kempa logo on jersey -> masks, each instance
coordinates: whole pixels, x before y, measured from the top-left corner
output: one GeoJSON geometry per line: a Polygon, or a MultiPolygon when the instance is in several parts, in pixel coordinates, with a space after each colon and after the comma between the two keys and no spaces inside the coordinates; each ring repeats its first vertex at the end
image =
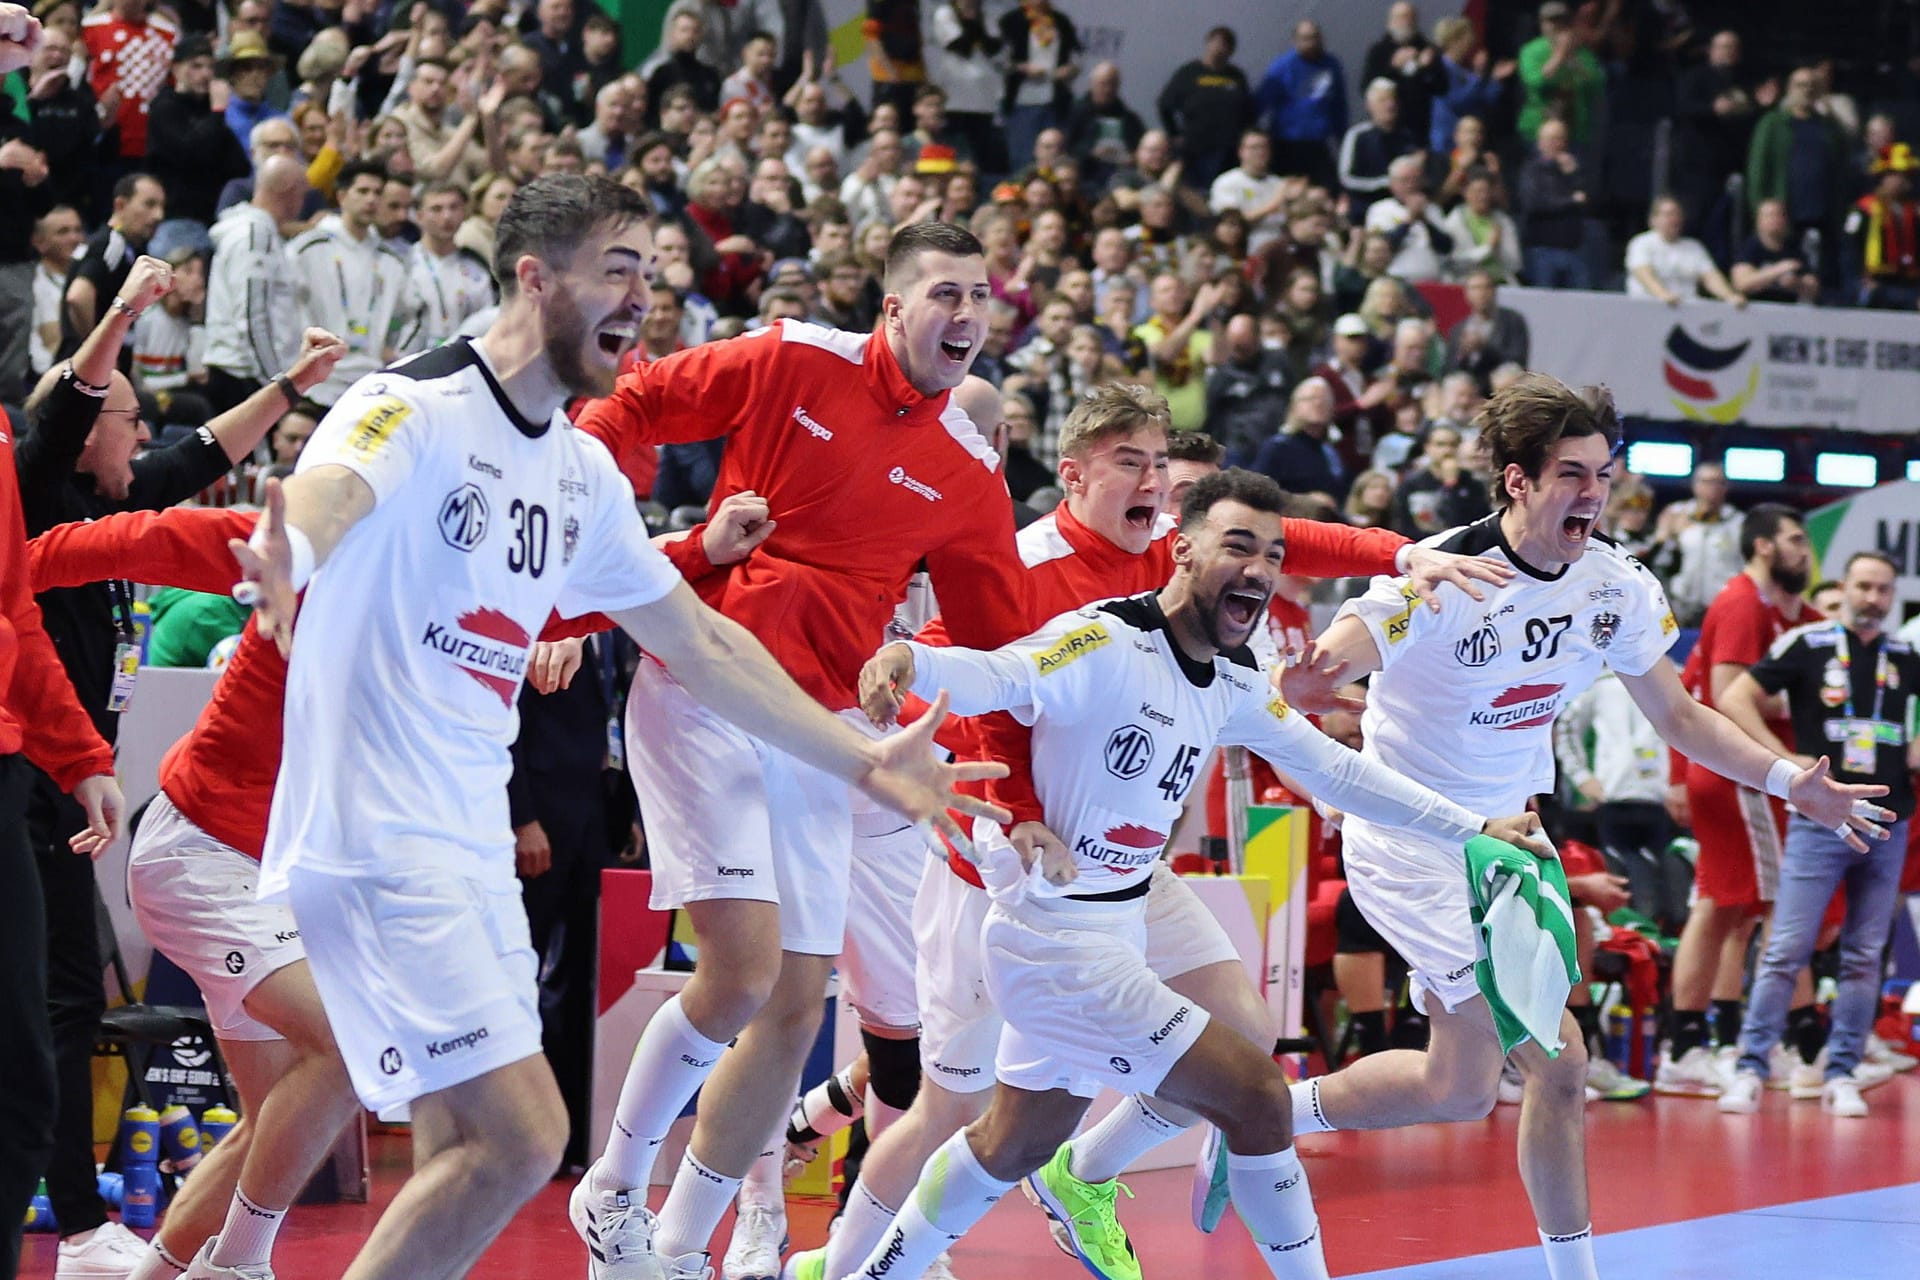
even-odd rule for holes
{"type": "Polygon", "coordinates": [[[888,472],[888,478],[891,483],[901,486],[930,502],[940,501],[943,496],[939,491],[909,476],[902,467],[896,465],[888,472]]]}
{"type": "Polygon", "coordinates": [[[950,1075],[961,1077],[972,1077],[981,1074],[981,1067],[956,1067],[937,1062],[932,1063],[934,1070],[950,1075]]]}
{"type": "Polygon", "coordinates": [[[525,669],[530,637],[516,622],[496,609],[481,608],[462,613],[454,626],[432,620],[427,623],[420,642],[450,658],[460,669],[496,694],[505,706],[511,707],[525,669]]]}
{"type": "Polygon", "coordinates": [[[1469,724],[1506,731],[1537,727],[1552,723],[1565,685],[1541,683],[1512,686],[1493,699],[1489,709],[1472,711],[1469,724]]]}
{"type": "Polygon", "coordinates": [[[504,478],[502,470],[494,464],[480,459],[475,454],[469,454],[467,461],[470,469],[489,476],[496,480],[504,478]]]}
{"type": "Polygon", "coordinates": [[[1186,1021],[1191,1011],[1190,1006],[1183,1005],[1160,1029],[1150,1035],[1149,1039],[1151,1044],[1156,1046],[1160,1044],[1180,1025],[1186,1021]]]}
{"type": "Polygon", "coordinates": [[[831,441],[834,437],[834,432],[813,418],[805,407],[796,405],[791,416],[799,424],[812,436],[823,441],[831,441]]]}
{"type": "Polygon", "coordinates": [[[461,1050],[470,1048],[489,1037],[489,1029],[483,1026],[472,1031],[435,1043],[426,1043],[425,1048],[429,1058],[437,1058],[461,1050]]]}
{"type": "Polygon", "coordinates": [[[1170,729],[1174,724],[1174,717],[1158,711],[1145,702],[1141,702],[1139,710],[1141,715],[1170,729]]]}
{"type": "Polygon", "coordinates": [[[756,873],[752,867],[739,867],[717,866],[716,870],[719,875],[727,877],[752,877],[756,873]]]}
{"type": "Polygon", "coordinates": [[[1095,623],[1068,633],[1051,649],[1032,655],[1039,673],[1044,675],[1053,673],[1085,654],[1110,642],[1112,636],[1099,624],[1095,623]]]}

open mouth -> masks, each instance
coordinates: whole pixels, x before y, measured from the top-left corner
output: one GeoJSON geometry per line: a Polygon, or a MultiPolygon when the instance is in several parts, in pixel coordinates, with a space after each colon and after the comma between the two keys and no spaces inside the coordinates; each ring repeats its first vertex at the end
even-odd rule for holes
{"type": "Polygon", "coordinates": [[[1594,515],[1584,515],[1572,514],[1563,519],[1562,530],[1567,540],[1574,543],[1583,543],[1592,531],[1595,521],[1594,515]]]}
{"type": "Polygon", "coordinates": [[[1137,505],[1128,508],[1125,514],[1126,523],[1131,528],[1138,531],[1151,531],[1158,513],[1155,507],[1148,505],[1137,505]]]}
{"type": "Polygon", "coordinates": [[[955,340],[944,340],[939,344],[942,352],[948,359],[958,364],[964,364],[971,356],[974,345],[973,339],[964,338],[955,340]]]}
{"type": "Polygon", "coordinates": [[[602,352],[617,361],[634,345],[638,337],[638,324],[631,319],[601,326],[596,332],[596,344],[602,352]]]}
{"type": "Polygon", "coordinates": [[[1235,627],[1245,629],[1251,627],[1266,604],[1266,593],[1254,590],[1242,588],[1228,591],[1222,598],[1221,608],[1224,615],[1235,627]]]}

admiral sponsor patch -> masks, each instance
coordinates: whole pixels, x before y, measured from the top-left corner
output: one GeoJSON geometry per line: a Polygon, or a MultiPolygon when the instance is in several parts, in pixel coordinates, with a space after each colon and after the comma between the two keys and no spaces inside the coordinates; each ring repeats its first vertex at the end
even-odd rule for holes
{"type": "Polygon", "coordinates": [[[398,429],[412,413],[412,407],[397,397],[386,395],[376,399],[361,417],[348,436],[347,447],[355,455],[364,460],[378,456],[398,429]]]}
{"type": "Polygon", "coordinates": [[[1052,674],[1090,651],[1110,643],[1112,637],[1100,623],[1094,623],[1065,634],[1052,649],[1032,655],[1040,675],[1052,674]]]}

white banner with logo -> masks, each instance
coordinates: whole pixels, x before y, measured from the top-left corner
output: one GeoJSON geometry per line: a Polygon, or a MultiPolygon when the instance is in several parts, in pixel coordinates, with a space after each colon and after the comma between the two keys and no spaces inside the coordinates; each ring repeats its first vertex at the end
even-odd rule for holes
{"type": "Polygon", "coordinates": [[[1896,604],[1890,623],[1895,628],[1920,615],[1920,480],[1885,484],[1807,513],[1806,527],[1818,560],[1818,576],[1839,579],[1849,557],[1860,551],[1878,551],[1891,557],[1899,573],[1895,586],[1896,604]]]}
{"type": "Polygon", "coordinates": [[[1605,384],[1624,414],[1657,419],[1777,427],[1832,427],[1879,433],[1908,433],[1920,426],[1920,327],[1912,313],[1758,304],[1739,309],[1713,301],[1689,301],[1677,307],[1619,294],[1509,288],[1500,291],[1499,304],[1520,314],[1530,329],[1532,367],[1573,385],[1605,384]]]}

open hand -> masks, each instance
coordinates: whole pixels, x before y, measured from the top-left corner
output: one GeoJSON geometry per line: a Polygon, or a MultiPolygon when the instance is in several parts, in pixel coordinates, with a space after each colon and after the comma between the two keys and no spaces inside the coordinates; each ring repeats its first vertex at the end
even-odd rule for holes
{"type": "Polygon", "coordinates": [[[272,477],[266,481],[263,509],[251,540],[230,539],[228,546],[241,568],[241,580],[232,591],[237,601],[254,607],[256,625],[263,638],[275,643],[283,657],[289,656],[294,618],[297,610],[297,594],[292,583],[292,549],[286,533],[285,498],[280,478],[272,477]]]}
{"type": "Polygon", "coordinates": [[[1805,817],[1840,836],[1857,853],[1868,853],[1868,840],[1885,841],[1890,834],[1882,824],[1895,821],[1898,815],[1870,801],[1888,793],[1888,787],[1881,785],[1837,783],[1830,776],[1830,760],[1823,756],[1795,775],[1789,787],[1788,801],[1805,817]]]}
{"type": "Polygon", "coordinates": [[[873,765],[855,784],[879,804],[916,822],[931,822],[965,856],[971,856],[972,844],[948,810],[1004,823],[1012,818],[1008,811],[982,798],[956,793],[954,787],[964,782],[994,779],[1008,775],[1008,766],[998,762],[946,763],[934,749],[933,734],[946,715],[949,699],[944,689],[936,698],[927,714],[908,728],[873,743],[875,753],[873,765]]]}
{"type": "Polygon", "coordinates": [[[1270,681],[1277,679],[1278,688],[1285,701],[1296,710],[1308,714],[1325,714],[1335,712],[1359,713],[1365,709],[1365,700],[1341,693],[1349,663],[1309,642],[1293,664],[1277,671],[1270,681]]]}
{"type": "Polygon", "coordinates": [[[1438,588],[1444,583],[1452,583],[1477,602],[1484,602],[1485,597],[1474,584],[1480,582],[1502,587],[1514,578],[1515,572],[1511,566],[1485,556],[1468,556],[1415,546],[1408,553],[1408,580],[1417,595],[1435,613],[1443,607],[1438,588]]]}

